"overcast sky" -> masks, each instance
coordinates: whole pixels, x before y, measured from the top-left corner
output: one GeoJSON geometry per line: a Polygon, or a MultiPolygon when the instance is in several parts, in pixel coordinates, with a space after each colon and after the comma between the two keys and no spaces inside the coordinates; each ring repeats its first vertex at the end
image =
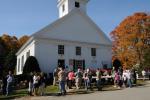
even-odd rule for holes
{"type": "MultiPolygon", "coordinates": [[[[47,25],[58,19],[58,17],[57,0],[0,0],[0,36],[4,33],[8,33],[10,35],[15,35],[18,37],[25,35],[30,35],[47,25]]],[[[128,16],[129,16],[136,12],[150,12],[150,0],[92,0],[88,3],[87,10],[88,14],[95,23],[109,36],[109,34],[122,20],[128,16]]]]}

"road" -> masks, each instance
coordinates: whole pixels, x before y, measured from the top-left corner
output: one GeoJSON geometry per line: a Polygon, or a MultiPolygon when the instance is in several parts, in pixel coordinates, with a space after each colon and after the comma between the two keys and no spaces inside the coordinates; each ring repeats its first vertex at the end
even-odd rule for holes
{"type": "Polygon", "coordinates": [[[24,98],[16,99],[17,100],[150,100],[150,80],[147,85],[143,86],[140,86],[131,88],[127,88],[122,90],[110,91],[106,91],[96,92],[88,94],[82,94],[74,95],[58,96],[48,96],[38,97],[26,98],[28,97],[24,98]]]}

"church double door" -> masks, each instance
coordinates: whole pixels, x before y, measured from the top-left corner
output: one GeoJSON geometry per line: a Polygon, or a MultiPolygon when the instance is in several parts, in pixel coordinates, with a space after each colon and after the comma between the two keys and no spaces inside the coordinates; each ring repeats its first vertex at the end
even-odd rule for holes
{"type": "Polygon", "coordinates": [[[85,60],[78,60],[72,59],[74,60],[70,60],[72,66],[74,71],[77,71],[78,68],[85,70],[85,60]]]}

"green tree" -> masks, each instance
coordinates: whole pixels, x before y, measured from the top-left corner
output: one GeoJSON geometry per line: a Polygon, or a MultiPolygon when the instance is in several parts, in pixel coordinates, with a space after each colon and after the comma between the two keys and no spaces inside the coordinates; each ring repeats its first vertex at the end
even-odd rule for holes
{"type": "Polygon", "coordinates": [[[16,50],[11,50],[8,54],[5,59],[5,63],[4,64],[5,70],[9,70],[14,71],[16,66],[16,61],[17,59],[15,54],[16,52],[16,50]]]}

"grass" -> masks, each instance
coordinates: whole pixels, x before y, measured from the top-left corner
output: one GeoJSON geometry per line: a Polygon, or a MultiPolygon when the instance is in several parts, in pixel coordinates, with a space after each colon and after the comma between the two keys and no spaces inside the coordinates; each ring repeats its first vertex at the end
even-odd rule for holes
{"type": "Polygon", "coordinates": [[[58,86],[47,86],[45,92],[48,93],[57,93],[59,90],[58,86]]]}
{"type": "Polygon", "coordinates": [[[146,81],[142,80],[137,80],[137,86],[144,85],[146,84],[146,81]]]}
{"type": "Polygon", "coordinates": [[[29,95],[27,93],[27,89],[20,89],[22,90],[18,90],[14,91],[11,95],[6,96],[4,95],[0,95],[0,100],[5,100],[17,98],[29,95]]]}
{"type": "MultiPolygon", "coordinates": [[[[0,95],[0,100],[6,100],[18,98],[26,96],[28,96],[27,89],[23,89],[19,90],[14,91],[14,93],[13,94],[8,96],[0,95]]],[[[58,86],[47,86],[45,92],[47,95],[48,95],[53,94],[51,95],[58,93],[59,89],[58,86]]],[[[103,87],[103,91],[114,91],[119,89],[114,88],[113,85],[107,85],[103,87]]],[[[88,92],[84,90],[80,91],[82,90],[78,91],[74,90],[71,92],[71,90],[69,94],[87,94],[88,92]]],[[[145,81],[141,80],[137,80],[137,86],[145,85],[147,83],[145,81]]]]}
{"type": "MultiPolygon", "coordinates": [[[[28,89],[22,89],[14,91],[11,95],[7,96],[4,95],[0,95],[0,100],[6,100],[18,98],[26,96],[28,96],[28,89]]],[[[58,86],[47,86],[45,92],[48,93],[57,93],[59,91],[58,86]]]]}

